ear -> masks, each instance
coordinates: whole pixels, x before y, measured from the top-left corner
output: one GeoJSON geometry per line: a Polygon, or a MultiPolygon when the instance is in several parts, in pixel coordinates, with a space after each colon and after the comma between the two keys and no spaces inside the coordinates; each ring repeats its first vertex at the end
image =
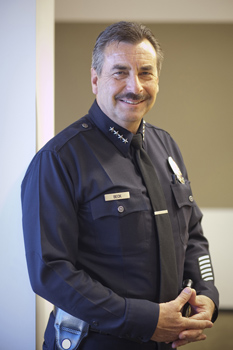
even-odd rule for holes
{"type": "Polygon", "coordinates": [[[98,91],[98,76],[96,70],[93,68],[91,68],[91,78],[92,90],[93,94],[97,95],[98,91]]]}

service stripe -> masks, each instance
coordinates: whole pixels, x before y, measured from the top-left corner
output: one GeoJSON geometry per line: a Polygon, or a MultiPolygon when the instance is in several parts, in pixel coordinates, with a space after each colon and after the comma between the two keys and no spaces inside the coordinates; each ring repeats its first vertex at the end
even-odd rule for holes
{"type": "Polygon", "coordinates": [[[200,273],[203,280],[206,281],[214,280],[213,274],[212,267],[209,255],[205,255],[203,256],[198,258],[200,273]]]}

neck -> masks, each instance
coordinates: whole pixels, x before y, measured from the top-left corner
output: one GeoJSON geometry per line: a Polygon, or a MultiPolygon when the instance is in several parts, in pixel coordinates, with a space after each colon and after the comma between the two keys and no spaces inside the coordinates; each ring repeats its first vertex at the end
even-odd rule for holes
{"type": "MultiPolygon", "coordinates": [[[[125,129],[131,132],[131,133],[136,134],[138,130],[141,123],[141,120],[133,121],[134,122],[130,121],[129,122],[121,120],[117,120],[113,119],[113,121],[114,121],[119,125],[125,129]]],[[[112,119],[111,117],[110,119],[112,119]]]]}

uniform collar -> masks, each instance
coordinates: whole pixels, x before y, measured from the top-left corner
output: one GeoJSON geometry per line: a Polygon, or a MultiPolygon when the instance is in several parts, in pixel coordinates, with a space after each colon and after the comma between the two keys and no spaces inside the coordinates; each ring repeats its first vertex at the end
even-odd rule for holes
{"type": "MultiPolygon", "coordinates": [[[[89,111],[89,115],[92,121],[105,135],[118,149],[118,150],[126,156],[129,152],[131,141],[133,137],[133,133],[122,127],[113,121],[105,114],[102,111],[95,100],[89,111]]],[[[139,126],[138,133],[143,134],[143,120],[139,126]]]]}

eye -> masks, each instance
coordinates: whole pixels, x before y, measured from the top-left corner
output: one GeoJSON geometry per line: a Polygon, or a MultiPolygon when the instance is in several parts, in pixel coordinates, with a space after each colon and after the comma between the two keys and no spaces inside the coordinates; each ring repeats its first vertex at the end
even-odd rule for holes
{"type": "Polygon", "coordinates": [[[118,79],[123,79],[127,76],[127,72],[125,71],[117,71],[113,73],[113,76],[117,78],[118,79]]]}
{"type": "Polygon", "coordinates": [[[145,76],[150,76],[154,75],[150,72],[148,71],[144,71],[140,73],[140,75],[145,76]]]}
{"type": "Polygon", "coordinates": [[[139,72],[141,73],[139,74],[142,79],[146,80],[150,80],[154,78],[154,74],[150,71],[141,71],[143,72],[139,72]]]}

